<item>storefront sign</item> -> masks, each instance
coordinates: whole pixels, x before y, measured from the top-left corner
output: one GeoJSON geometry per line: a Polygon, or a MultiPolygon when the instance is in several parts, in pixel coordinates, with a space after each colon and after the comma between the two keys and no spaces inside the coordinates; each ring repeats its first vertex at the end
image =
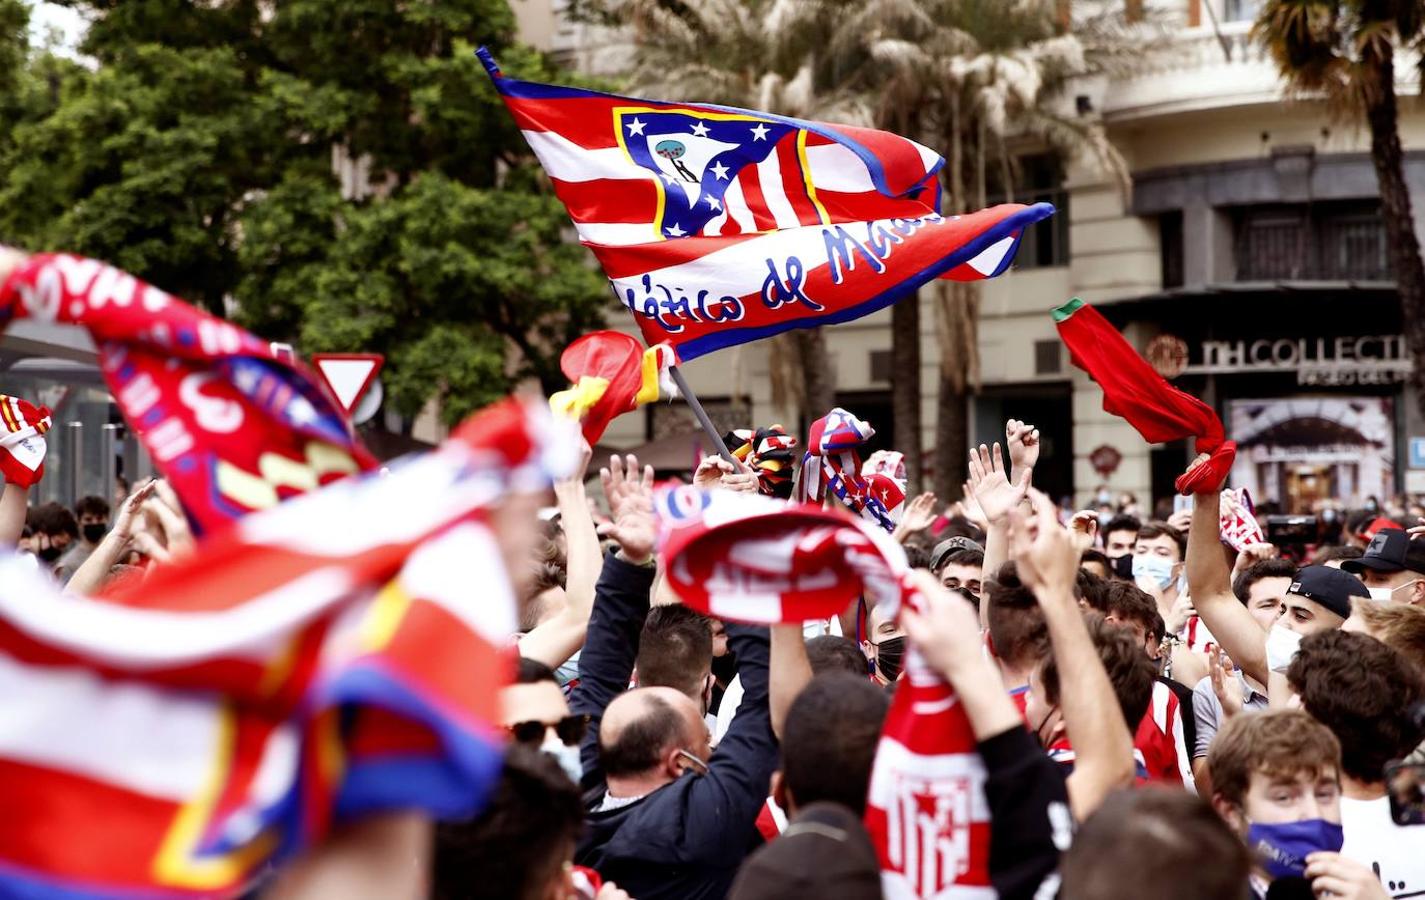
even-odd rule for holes
{"type": "Polygon", "coordinates": [[[1202,374],[1220,374],[1266,372],[1296,372],[1301,385],[1331,386],[1382,385],[1403,382],[1411,369],[1411,361],[1403,335],[1369,335],[1327,338],[1263,339],[1248,341],[1202,341],[1201,346],[1201,363],[1185,367],[1184,372],[1202,374]]]}

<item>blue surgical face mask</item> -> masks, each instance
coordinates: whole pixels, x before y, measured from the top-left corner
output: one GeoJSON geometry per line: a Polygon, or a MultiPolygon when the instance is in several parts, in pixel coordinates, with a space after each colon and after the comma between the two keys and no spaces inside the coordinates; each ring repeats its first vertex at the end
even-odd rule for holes
{"type": "Polygon", "coordinates": [[[1249,825],[1247,840],[1248,848],[1273,878],[1304,877],[1307,855],[1321,851],[1339,852],[1344,842],[1343,826],[1320,819],[1311,819],[1287,823],[1273,824],[1253,823],[1249,825]]]}
{"type": "Polygon", "coordinates": [[[1174,579],[1173,571],[1174,563],[1164,557],[1153,554],[1142,554],[1133,556],[1132,573],[1134,579],[1147,578],[1157,585],[1159,589],[1166,589],[1173,583],[1174,579]]]}

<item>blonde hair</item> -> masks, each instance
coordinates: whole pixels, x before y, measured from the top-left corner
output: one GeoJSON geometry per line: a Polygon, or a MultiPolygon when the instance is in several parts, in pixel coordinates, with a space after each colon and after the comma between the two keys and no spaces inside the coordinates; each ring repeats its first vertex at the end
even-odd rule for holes
{"type": "Polygon", "coordinates": [[[1425,666],[1425,608],[1395,603],[1384,603],[1359,597],[1353,604],[1353,613],[1360,618],[1369,634],[1392,648],[1417,666],[1425,666]]]}

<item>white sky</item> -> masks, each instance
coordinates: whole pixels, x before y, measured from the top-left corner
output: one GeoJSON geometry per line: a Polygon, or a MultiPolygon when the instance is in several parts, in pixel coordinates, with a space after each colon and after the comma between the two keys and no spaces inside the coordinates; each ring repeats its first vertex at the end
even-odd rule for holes
{"type": "Polygon", "coordinates": [[[51,29],[57,32],[59,45],[57,49],[60,54],[73,57],[77,55],[77,48],[88,25],[77,10],[35,0],[27,0],[31,10],[30,34],[32,46],[43,46],[51,29]]]}

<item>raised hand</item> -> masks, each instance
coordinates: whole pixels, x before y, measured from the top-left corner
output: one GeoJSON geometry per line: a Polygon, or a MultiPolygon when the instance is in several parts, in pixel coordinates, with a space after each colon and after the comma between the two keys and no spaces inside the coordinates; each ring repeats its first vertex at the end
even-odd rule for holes
{"type": "Polygon", "coordinates": [[[907,505],[903,515],[895,531],[895,537],[902,540],[917,532],[927,529],[932,525],[936,517],[936,497],[934,493],[926,492],[918,495],[907,505]]]}
{"type": "Polygon", "coordinates": [[[1188,592],[1184,591],[1177,596],[1165,620],[1165,627],[1168,634],[1173,635],[1179,634],[1190,618],[1197,614],[1191,598],[1188,592]]]}
{"type": "Polygon", "coordinates": [[[1058,591],[1070,597],[1079,566],[1080,554],[1074,535],[1058,523],[1056,506],[1048,496],[1036,490],[1029,490],[1029,497],[1033,510],[1033,515],[1027,515],[1018,508],[1012,508],[1009,514],[1012,529],[1010,548],[1020,579],[1043,602],[1046,592],[1058,591]]]}
{"type": "Polygon", "coordinates": [[[1031,425],[1018,420],[1011,419],[1006,422],[1006,437],[1013,473],[1018,474],[1023,470],[1032,470],[1037,463],[1041,448],[1039,431],[1031,425]]]}
{"type": "Polygon", "coordinates": [[[176,561],[192,553],[196,545],[180,502],[170,485],[165,480],[158,480],[151,483],[152,491],[142,503],[142,529],[137,522],[132,524],[134,546],[156,562],[164,563],[176,561]]]}
{"type": "Polygon", "coordinates": [[[1000,445],[996,442],[991,449],[982,444],[977,450],[972,450],[969,459],[970,482],[974,496],[988,522],[992,524],[1003,521],[1007,515],[1025,499],[1029,486],[1032,469],[1024,468],[1017,483],[1011,483],[1003,465],[1000,445]]]}
{"type": "MultiPolygon", "coordinates": [[[[1211,454],[1207,453],[1199,453],[1185,470],[1184,475],[1191,473],[1196,469],[1207,462],[1211,458],[1211,454]]],[[[1228,477],[1224,476],[1221,483],[1215,485],[1212,489],[1217,491],[1221,491],[1225,485],[1228,477]]]]}
{"type": "Polygon", "coordinates": [[[1085,550],[1092,548],[1097,537],[1099,525],[1097,513],[1091,510],[1083,510],[1074,514],[1069,524],[1070,529],[1074,536],[1081,553],[1085,550]]]}
{"type": "Polygon", "coordinates": [[[694,473],[694,485],[703,489],[722,488],[734,491],[754,493],[758,491],[758,478],[756,472],[742,461],[730,462],[718,456],[704,458],[694,473]]]}
{"type": "Polygon", "coordinates": [[[1235,676],[1235,668],[1226,653],[1217,647],[1209,647],[1208,657],[1209,673],[1212,687],[1223,709],[1224,721],[1241,712],[1243,708],[1243,693],[1240,681],[1235,676]]]}
{"type": "Polygon", "coordinates": [[[952,509],[952,515],[957,514],[962,516],[982,530],[987,531],[990,524],[974,495],[972,483],[967,480],[962,484],[962,499],[956,503],[952,509]]]}
{"type": "Polygon", "coordinates": [[[1244,571],[1255,563],[1275,558],[1278,554],[1278,549],[1275,545],[1265,542],[1248,544],[1238,553],[1231,575],[1233,582],[1244,571]]]}
{"type": "Polygon", "coordinates": [[[638,459],[631,454],[622,459],[616,455],[611,456],[609,467],[600,470],[601,483],[608,501],[613,522],[602,527],[602,533],[618,542],[623,556],[630,562],[641,565],[652,558],[656,532],[652,501],[653,470],[651,466],[645,466],[640,478],[638,459]]]}

